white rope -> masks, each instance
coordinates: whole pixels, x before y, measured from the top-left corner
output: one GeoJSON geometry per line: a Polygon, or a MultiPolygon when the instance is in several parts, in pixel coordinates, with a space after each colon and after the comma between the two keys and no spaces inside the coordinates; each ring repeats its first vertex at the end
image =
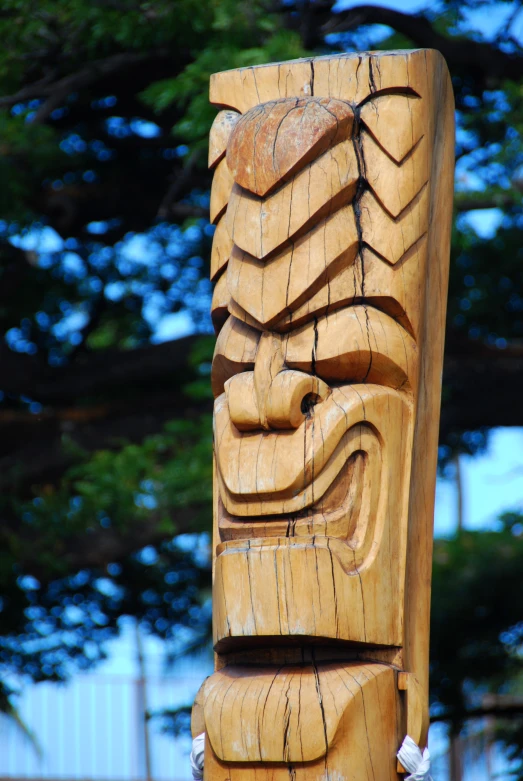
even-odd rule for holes
{"type": "Polygon", "coordinates": [[[403,766],[411,775],[407,776],[405,781],[432,781],[430,774],[431,765],[430,760],[430,754],[428,748],[422,752],[414,740],[407,735],[404,740],[402,745],[397,754],[398,759],[403,766]]]}
{"type": "Polygon", "coordinates": [[[202,781],[203,777],[204,754],[205,738],[205,732],[193,738],[190,760],[192,775],[194,781],[202,781]]]}

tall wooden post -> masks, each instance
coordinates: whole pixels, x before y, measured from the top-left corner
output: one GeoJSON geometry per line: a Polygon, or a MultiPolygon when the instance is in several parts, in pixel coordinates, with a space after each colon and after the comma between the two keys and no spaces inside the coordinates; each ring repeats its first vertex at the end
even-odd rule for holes
{"type": "Polygon", "coordinates": [[[445,62],[436,50],[417,50],[325,57],[216,73],[211,80],[211,102],[220,109],[211,131],[209,163],[215,170],[211,198],[211,220],[217,225],[212,252],[213,318],[218,335],[211,378],[215,396],[214,637],[217,670],[202,687],[195,713],[195,731],[206,731],[204,778],[208,781],[398,780],[396,752],[407,733],[421,747],[427,742],[428,651],[433,511],[452,204],[454,127],[452,90],[445,62]]]}

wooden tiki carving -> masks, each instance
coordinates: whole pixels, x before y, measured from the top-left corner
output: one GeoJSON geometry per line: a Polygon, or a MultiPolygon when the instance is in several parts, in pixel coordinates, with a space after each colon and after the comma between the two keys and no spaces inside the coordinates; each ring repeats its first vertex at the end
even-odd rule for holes
{"type": "Polygon", "coordinates": [[[453,99],[444,59],[433,49],[325,57],[223,72],[211,77],[211,102],[220,109],[210,133],[209,165],[214,168],[210,217],[216,225],[211,272],[216,284],[211,313],[218,334],[212,372],[215,407],[215,479],[213,620],[217,670],[202,687],[195,711],[196,731],[206,731],[204,778],[208,781],[397,780],[396,752],[407,733],[422,747],[427,737],[428,654],[432,531],[453,183],[453,99]]]}

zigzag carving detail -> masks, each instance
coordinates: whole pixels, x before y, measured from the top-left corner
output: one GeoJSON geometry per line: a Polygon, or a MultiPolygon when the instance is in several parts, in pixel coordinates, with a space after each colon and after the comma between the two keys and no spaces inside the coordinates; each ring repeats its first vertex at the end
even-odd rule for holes
{"type": "Polygon", "coordinates": [[[230,293],[235,302],[248,311],[260,323],[267,328],[281,317],[281,303],[274,290],[285,290],[285,310],[291,312],[319,287],[325,284],[342,269],[354,263],[358,247],[358,235],[352,206],[346,206],[320,221],[304,236],[291,244],[269,260],[261,261],[233,246],[227,272],[227,282],[230,293]],[[270,286],[263,283],[270,277],[270,286]]]}
{"type": "MultiPolygon", "coordinates": [[[[215,281],[227,264],[233,245],[225,224],[224,214],[228,204],[232,184],[226,163],[220,172],[216,171],[213,181],[211,193],[211,206],[210,210],[211,222],[216,224],[216,229],[213,241],[211,259],[211,280],[215,281]]],[[[237,112],[224,110],[218,113],[212,125],[209,137],[209,144],[208,167],[215,170],[224,161],[228,141],[234,127],[242,115],[237,112]]]]}
{"type": "Polygon", "coordinates": [[[393,283],[373,291],[365,283],[364,250],[365,246],[387,265],[399,267],[414,256],[428,229],[429,178],[421,101],[418,96],[393,93],[362,100],[361,109],[354,110],[348,102],[326,98],[284,98],[256,106],[242,114],[226,110],[219,113],[211,131],[210,164],[216,169],[211,196],[211,216],[216,225],[211,262],[211,277],[218,281],[212,305],[213,321],[218,332],[230,313],[261,330],[268,328],[289,330],[315,317],[365,299],[402,321],[408,307],[393,283]],[[352,289],[354,293],[340,296],[342,288],[352,289]],[[400,115],[404,121],[392,123],[391,118],[400,115]],[[402,133],[391,131],[400,124],[402,133]]]}
{"type": "Polygon", "coordinates": [[[406,95],[391,94],[376,97],[364,103],[361,109],[360,118],[366,129],[386,154],[399,164],[409,155],[423,136],[423,115],[420,109],[420,98],[406,95]]]}
{"type": "Polygon", "coordinates": [[[264,198],[256,196],[235,183],[233,187],[227,212],[227,227],[234,243],[257,258],[263,259],[312,227],[323,217],[333,213],[338,208],[353,199],[358,179],[357,159],[351,139],[342,142],[308,165],[277,190],[264,198]],[[324,191],[330,194],[326,201],[323,195],[324,191]]]}

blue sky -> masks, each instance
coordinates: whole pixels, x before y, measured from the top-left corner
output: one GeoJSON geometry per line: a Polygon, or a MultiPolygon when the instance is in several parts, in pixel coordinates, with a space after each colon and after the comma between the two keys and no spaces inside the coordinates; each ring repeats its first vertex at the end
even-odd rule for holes
{"type": "MultiPolygon", "coordinates": [[[[496,528],[496,518],[504,511],[518,509],[523,512],[523,428],[498,428],[491,432],[488,448],[485,453],[474,457],[461,456],[461,464],[463,495],[463,514],[464,526],[469,529],[496,528]]],[[[435,521],[435,532],[437,536],[449,536],[455,531],[457,524],[457,499],[456,486],[452,480],[439,478],[437,483],[435,521]]]]}
{"type": "MultiPolygon", "coordinates": [[[[472,30],[479,32],[487,38],[493,37],[511,14],[515,6],[516,2],[499,2],[491,5],[487,11],[483,8],[470,8],[466,10],[466,17],[472,30]]],[[[386,0],[374,0],[373,5],[408,13],[417,13],[428,9],[433,14],[443,5],[437,0],[435,2],[426,2],[426,0],[386,0]]],[[[335,7],[337,11],[369,5],[366,1],[352,2],[348,0],[339,0],[335,7]]],[[[519,38],[523,33],[523,12],[515,21],[513,31],[519,38]]]]}

